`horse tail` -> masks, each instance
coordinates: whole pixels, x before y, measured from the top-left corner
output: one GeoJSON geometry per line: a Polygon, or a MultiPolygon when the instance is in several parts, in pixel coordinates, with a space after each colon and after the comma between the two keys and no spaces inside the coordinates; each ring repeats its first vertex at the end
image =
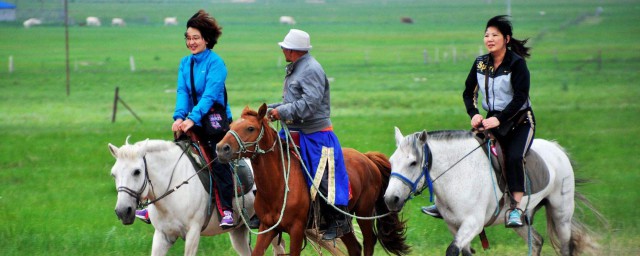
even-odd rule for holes
{"type": "MultiPolygon", "coordinates": [[[[598,255],[599,248],[598,239],[594,232],[577,218],[576,218],[575,213],[571,221],[571,237],[569,243],[569,251],[570,255],[579,255],[583,254],[592,255],[598,255]]],[[[557,232],[555,232],[556,224],[551,216],[551,210],[549,207],[545,207],[547,212],[547,228],[552,245],[557,252],[561,247],[557,232]]],[[[608,225],[606,220],[604,217],[585,196],[577,191],[574,191],[574,198],[581,203],[604,224],[608,225]]],[[[583,179],[575,179],[576,186],[588,183],[588,181],[583,179]]],[[[575,208],[578,210],[582,210],[582,208],[575,208]]]]}
{"type": "Polygon", "coordinates": [[[388,253],[398,255],[407,255],[410,251],[410,247],[406,242],[406,221],[400,220],[397,212],[390,212],[384,201],[384,191],[386,191],[389,181],[391,173],[391,165],[388,159],[384,154],[377,152],[367,152],[365,154],[376,166],[382,177],[381,191],[376,201],[376,214],[379,215],[389,214],[376,220],[374,231],[378,240],[383,248],[388,253]]]}

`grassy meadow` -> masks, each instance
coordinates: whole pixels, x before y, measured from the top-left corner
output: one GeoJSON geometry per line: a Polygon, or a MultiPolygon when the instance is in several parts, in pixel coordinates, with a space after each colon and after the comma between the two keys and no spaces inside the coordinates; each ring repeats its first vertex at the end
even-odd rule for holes
{"type": "MultiPolygon", "coordinates": [[[[332,121],[343,146],[365,151],[380,151],[389,156],[394,150],[393,126],[398,126],[405,134],[421,130],[468,129],[469,123],[461,97],[465,79],[475,57],[485,51],[482,41],[486,19],[506,12],[504,1],[477,1],[467,0],[329,1],[325,4],[308,4],[301,0],[267,1],[245,4],[214,1],[121,1],[117,2],[76,0],[69,3],[69,15],[77,25],[88,15],[102,18],[103,27],[69,26],[70,87],[67,95],[65,68],[65,28],[54,19],[45,20],[44,25],[26,29],[20,24],[30,13],[18,12],[19,22],[0,22],[0,255],[149,255],[154,227],[139,222],[123,227],[113,212],[117,194],[109,171],[114,162],[106,143],[121,145],[129,134],[132,142],[149,138],[170,140],[176,78],[180,58],[188,54],[183,37],[185,21],[201,7],[214,15],[223,27],[223,34],[214,50],[222,56],[230,72],[226,84],[235,117],[246,105],[256,109],[261,103],[279,101],[286,63],[277,44],[293,26],[310,32],[314,54],[332,80],[332,121]],[[119,87],[121,99],[143,120],[139,121],[119,103],[116,123],[111,122],[115,88],[119,87]],[[293,15],[298,23],[294,26],[278,24],[278,16],[293,15]],[[178,27],[164,27],[161,20],[166,16],[178,16],[178,27]],[[127,27],[109,27],[112,17],[123,17],[127,27]],[[415,24],[402,24],[399,18],[405,16],[414,18],[415,24]],[[135,71],[131,71],[130,58],[135,59],[135,71]],[[9,58],[13,61],[13,71],[9,72],[9,58]]],[[[516,39],[531,38],[532,56],[527,62],[531,73],[531,97],[538,124],[536,137],[556,140],[568,150],[576,165],[576,176],[593,181],[579,189],[609,220],[604,224],[587,211],[576,211],[576,217],[585,221],[600,238],[601,255],[640,255],[640,191],[638,184],[640,115],[640,73],[640,1],[628,0],[597,1],[544,0],[536,1],[515,0],[510,2],[516,39]],[[603,13],[594,15],[600,6],[603,13]]],[[[420,206],[429,204],[427,194],[409,201],[402,213],[408,224],[407,236],[413,255],[443,255],[452,238],[443,222],[418,213],[420,206]]],[[[514,232],[498,226],[486,229],[492,248],[484,252],[477,238],[472,245],[480,255],[527,255],[527,246],[514,232]]],[[[228,255],[234,253],[227,235],[201,238],[198,255],[228,255]]],[[[62,9],[60,1],[7,1],[31,11],[62,9]]],[[[535,228],[548,240],[543,210],[537,214],[535,228]]],[[[180,239],[169,253],[181,256],[184,243],[180,239]]],[[[542,254],[555,255],[547,241],[542,254]]],[[[318,254],[308,245],[303,254],[318,254]]],[[[385,255],[379,246],[375,255],[385,255]]]]}

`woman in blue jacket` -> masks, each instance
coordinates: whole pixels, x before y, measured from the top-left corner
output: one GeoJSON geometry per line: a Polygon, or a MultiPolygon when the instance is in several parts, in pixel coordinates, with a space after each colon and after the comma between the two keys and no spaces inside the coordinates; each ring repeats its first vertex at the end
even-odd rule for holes
{"type": "MultiPolygon", "coordinates": [[[[177,81],[177,89],[176,104],[173,118],[172,131],[178,133],[189,133],[193,140],[199,141],[204,148],[208,159],[216,159],[215,150],[215,144],[221,140],[224,135],[217,137],[207,136],[202,127],[202,120],[205,115],[214,104],[219,104],[226,107],[227,116],[231,122],[231,111],[225,99],[225,82],[227,75],[227,69],[221,57],[211,50],[217,44],[222,28],[218,25],[216,20],[203,10],[200,10],[188,20],[186,27],[185,38],[186,47],[190,50],[191,54],[182,58],[180,63],[177,81]],[[192,84],[195,90],[196,103],[192,97],[192,84]]],[[[233,187],[232,172],[229,164],[224,164],[214,161],[211,165],[213,172],[215,184],[215,192],[217,207],[222,217],[220,227],[230,227],[234,225],[232,205],[233,187]]],[[[140,212],[138,217],[149,216],[144,212],[140,212]]]]}

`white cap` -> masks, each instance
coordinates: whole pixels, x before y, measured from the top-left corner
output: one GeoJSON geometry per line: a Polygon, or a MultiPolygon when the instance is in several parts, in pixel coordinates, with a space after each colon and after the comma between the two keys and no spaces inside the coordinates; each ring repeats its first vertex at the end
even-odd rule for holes
{"type": "Polygon", "coordinates": [[[285,37],[283,41],[278,43],[280,46],[286,49],[302,51],[309,51],[312,47],[310,44],[310,37],[308,33],[304,31],[296,29],[291,29],[285,37]]]}

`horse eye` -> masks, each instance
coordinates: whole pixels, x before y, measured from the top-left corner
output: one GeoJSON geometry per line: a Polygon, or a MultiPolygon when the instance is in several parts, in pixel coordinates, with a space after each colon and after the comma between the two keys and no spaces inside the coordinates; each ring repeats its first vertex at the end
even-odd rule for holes
{"type": "Polygon", "coordinates": [[[417,162],[416,161],[412,161],[410,164],[411,167],[413,167],[417,165],[417,162]]]}
{"type": "Polygon", "coordinates": [[[140,175],[141,171],[138,169],[134,170],[134,171],[133,175],[136,176],[140,175]]]}
{"type": "Polygon", "coordinates": [[[251,132],[255,131],[255,128],[251,126],[252,127],[248,127],[248,130],[251,132]]]}

